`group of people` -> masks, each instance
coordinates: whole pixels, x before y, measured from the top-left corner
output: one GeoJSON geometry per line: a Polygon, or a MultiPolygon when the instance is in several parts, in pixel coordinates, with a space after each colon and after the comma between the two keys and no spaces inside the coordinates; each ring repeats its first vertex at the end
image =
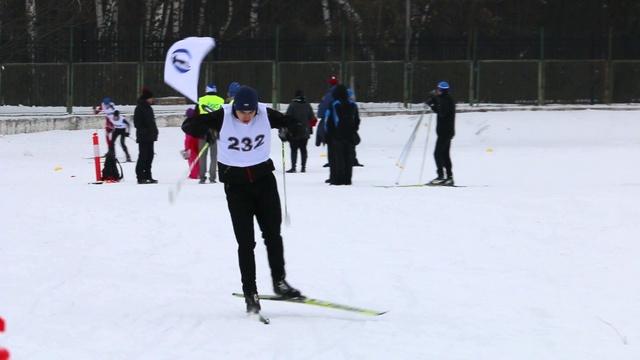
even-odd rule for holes
{"type": "MultiPolygon", "coordinates": [[[[154,184],[159,182],[152,177],[151,168],[154,156],[154,144],[158,137],[158,131],[153,110],[151,106],[154,102],[154,95],[150,90],[143,88],[137,100],[137,104],[134,111],[133,122],[136,129],[136,141],[138,144],[138,157],[136,165],[136,175],[138,184],[154,184]]],[[[105,120],[106,140],[108,147],[108,151],[105,157],[115,157],[115,143],[120,136],[120,143],[126,156],[126,162],[133,162],[124,139],[130,136],[131,129],[131,125],[124,115],[117,110],[115,105],[110,98],[105,98],[99,106],[94,108],[94,113],[97,114],[101,113],[105,115],[105,120]]]]}
{"type": "MultiPolygon", "coordinates": [[[[301,151],[301,172],[306,171],[306,146],[316,120],[302,90],[296,91],[294,100],[284,114],[259,102],[256,90],[250,87],[232,83],[226,100],[221,101],[215,84],[209,84],[196,109],[189,109],[181,128],[187,137],[198,140],[198,152],[202,152],[201,140],[212,149],[212,164],[215,157],[220,181],[225,184],[224,190],[238,249],[237,253],[242,287],[247,313],[259,313],[261,309],[256,278],[254,218],[256,219],[266,246],[274,293],[284,298],[302,297],[301,291],[290,285],[286,277],[283,240],[281,235],[282,213],[276,178],[273,173],[275,166],[270,157],[271,147],[271,129],[279,129],[278,133],[280,140],[290,142],[292,151],[301,151]]],[[[353,166],[356,160],[355,148],[360,142],[358,133],[360,122],[357,105],[350,95],[347,87],[332,77],[330,81],[331,91],[324,98],[318,111],[318,132],[322,131],[322,141],[328,146],[330,174],[329,182],[333,185],[350,185],[353,166]]],[[[437,115],[437,138],[435,155],[438,177],[431,182],[453,185],[450,151],[451,140],[455,134],[455,102],[449,93],[449,84],[442,81],[426,102],[437,115]]],[[[143,89],[134,112],[134,125],[137,129],[136,138],[139,148],[139,154],[136,172],[139,184],[158,183],[151,175],[151,164],[153,160],[153,145],[159,135],[151,105],[155,102],[153,95],[148,89],[143,89]]],[[[211,164],[209,175],[211,183],[216,181],[215,166],[211,164]]],[[[292,155],[292,167],[288,172],[296,172],[296,157],[292,155]]],[[[198,177],[203,184],[205,172],[199,168],[198,177]]]]}
{"type": "MultiPolygon", "coordinates": [[[[209,183],[217,183],[217,149],[215,137],[203,137],[197,138],[185,133],[185,149],[183,153],[188,161],[190,171],[189,178],[194,179],[199,179],[199,184],[205,184],[207,179],[207,171],[209,174],[209,183]],[[206,159],[210,156],[209,163],[206,159]]],[[[199,97],[198,102],[194,108],[188,108],[185,114],[187,118],[217,110],[224,104],[232,103],[234,98],[235,94],[241,86],[238,82],[233,82],[229,85],[226,99],[219,95],[216,84],[210,82],[205,89],[205,95],[199,97]]]]}
{"type": "Polygon", "coordinates": [[[360,141],[358,130],[360,122],[357,105],[354,100],[353,91],[344,85],[335,77],[331,77],[328,82],[329,90],[322,99],[318,107],[317,117],[302,90],[297,90],[292,101],[287,109],[286,114],[297,118],[304,126],[306,130],[305,136],[298,140],[290,141],[291,159],[291,167],[286,173],[297,173],[297,166],[298,152],[300,152],[301,167],[300,172],[306,172],[306,166],[308,155],[307,147],[308,141],[313,133],[313,127],[318,126],[316,134],[316,146],[327,144],[328,162],[325,166],[330,168],[330,176],[326,182],[332,185],[352,185],[352,166],[362,166],[356,158],[355,147],[360,141]]]}

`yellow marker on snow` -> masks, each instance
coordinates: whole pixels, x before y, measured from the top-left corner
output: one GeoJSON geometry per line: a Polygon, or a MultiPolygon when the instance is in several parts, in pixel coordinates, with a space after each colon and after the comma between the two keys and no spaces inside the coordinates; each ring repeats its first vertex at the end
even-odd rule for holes
{"type": "Polygon", "coordinates": [[[61,167],[57,167],[53,170],[55,171],[59,171],[63,169],[61,167]]]}
{"type": "Polygon", "coordinates": [[[491,148],[489,148],[485,151],[490,153],[493,152],[493,149],[491,148]]]}

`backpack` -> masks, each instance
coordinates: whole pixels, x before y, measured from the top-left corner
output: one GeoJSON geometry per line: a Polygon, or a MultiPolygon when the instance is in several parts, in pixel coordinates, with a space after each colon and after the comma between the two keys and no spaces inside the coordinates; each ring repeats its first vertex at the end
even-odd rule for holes
{"type": "Polygon", "coordinates": [[[106,156],[105,162],[102,171],[102,180],[106,182],[118,182],[123,179],[124,175],[121,166],[114,153],[108,152],[106,156]]]}

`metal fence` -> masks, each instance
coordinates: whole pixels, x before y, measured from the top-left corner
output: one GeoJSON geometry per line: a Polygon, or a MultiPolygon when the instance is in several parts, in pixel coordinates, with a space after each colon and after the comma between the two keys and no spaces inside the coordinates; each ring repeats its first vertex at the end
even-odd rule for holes
{"type": "MultiPolygon", "coordinates": [[[[451,84],[453,97],[459,102],[480,103],[536,104],[599,104],[640,102],[640,61],[626,60],[496,60],[460,61],[419,61],[408,63],[401,61],[301,62],[249,61],[206,61],[201,68],[199,90],[203,92],[206,82],[216,82],[221,93],[225,93],[229,83],[235,81],[256,87],[263,103],[288,103],[297,89],[304,89],[310,102],[319,102],[327,89],[327,78],[337,76],[354,90],[359,102],[392,102],[421,103],[440,80],[446,80],[451,84]]],[[[96,105],[105,97],[109,97],[119,104],[135,104],[140,87],[148,87],[157,97],[182,96],[163,82],[164,62],[116,62],[112,63],[67,63],[3,64],[0,74],[0,105],[51,106],[87,106],[96,105]]]]}

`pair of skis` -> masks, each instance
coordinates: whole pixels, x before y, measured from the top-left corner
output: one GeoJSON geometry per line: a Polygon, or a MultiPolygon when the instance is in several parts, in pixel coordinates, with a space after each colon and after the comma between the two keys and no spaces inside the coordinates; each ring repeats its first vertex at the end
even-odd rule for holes
{"type": "MultiPolygon", "coordinates": [[[[287,298],[276,295],[257,295],[260,300],[276,301],[311,305],[328,308],[348,311],[358,313],[365,315],[376,316],[382,315],[386,313],[386,311],[382,312],[364,309],[346,305],[343,305],[327,301],[307,297],[303,296],[295,298],[287,298]]],[[[270,320],[259,313],[255,313],[251,315],[257,316],[258,320],[265,324],[269,324],[270,320]]],[[[233,293],[232,295],[236,297],[244,298],[244,295],[240,293],[233,293]]]]}
{"type": "Polygon", "coordinates": [[[425,184],[411,184],[397,185],[399,184],[393,185],[374,185],[372,186],[386,188],[409,187],[473,187],[486,187],[486,185],[479,185],[475,186],[471,185],[434,185],[427,183],[425,184]]]}

